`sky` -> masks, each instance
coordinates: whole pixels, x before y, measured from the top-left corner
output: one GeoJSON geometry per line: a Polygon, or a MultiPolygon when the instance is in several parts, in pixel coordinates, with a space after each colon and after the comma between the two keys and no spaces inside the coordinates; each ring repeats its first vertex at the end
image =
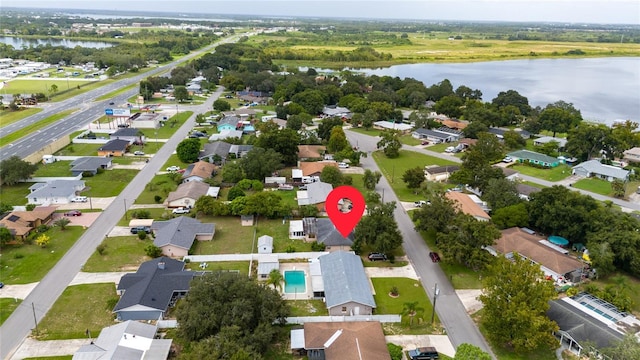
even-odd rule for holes
{"type": "Polygon", "coordinates": [[[640,24],[640,0],[634,0],[400,0],[396,1],[366,0],[180,0],[137,0],[133,1],[111,0],[2,0],[0,10],[4,7],[53,8],[99,10],[139,11],[150,10],[166,12],[173,14],[186,13],[241,15],[328,17],[392,19],[487,21],[544,22],[579,23],[640,24]]]}

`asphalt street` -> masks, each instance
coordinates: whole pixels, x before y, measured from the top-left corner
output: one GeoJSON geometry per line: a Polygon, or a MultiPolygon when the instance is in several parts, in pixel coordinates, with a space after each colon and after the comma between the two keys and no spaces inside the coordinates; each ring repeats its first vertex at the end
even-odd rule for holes
{"type": "MultiPolygon", "coordinates": [[[[403,237],[403,247],[431,301],[433,302],[436,284],[439,291],[436,302],[436,312],[452,343],[456,347],[463,343],[469,343],[479,347],[488,353],[492,353],[489,346],[468,314],[443,271],[437,263],[431,262],[428,255],[430,251],[419,233],[414,230],[413,222],[403,207],[399,206],[400,202],[396,196],[386,178],[383,175],[375,190],[384,194],[384,202],[396,201],[397,205],[394,215],[403,237]]],[[[351,144],[357,144],[361,152],[374,152],[378,138],[349,131],[345,131],[351,144]]],[[[381,171],[372,157],[361,158],[362,168],[381,171]]]]}

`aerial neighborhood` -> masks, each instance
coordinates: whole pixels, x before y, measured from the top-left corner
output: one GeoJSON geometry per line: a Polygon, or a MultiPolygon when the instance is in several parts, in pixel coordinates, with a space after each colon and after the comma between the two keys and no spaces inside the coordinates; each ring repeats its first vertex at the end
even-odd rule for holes
{"type": "MultiPolygon", "coordinates": [[[[44,30],[53,37],[103,41],[113,56],[100,49],[76,47],[19,47],[3,44],[6,58],[0,60],[2,87],[0,178],[0,357],[8,359],[303,359],[315,360],[488,359],[631,359],[640,352],[640,173],[640,135],[637,114],[609,123],[593,121],[562,95],[545,105],[508,86],[492,95],[443,78],[431,84],[411,77],[395,77],[348,69],[437,61],[430,57],[408,60],[396,48],[415,47],[416,54],[441,52],[430,47],[482,49],[502,42],[515,25],[464,25],[456,37],[444,25],[382,24],[322,19],[216,23],[199,19],[95,19],[45,13],[36,17],[15,9],[0,27],[8,37],[17,40],[44,30]],[[349,232],[341,231],[340,216],[359,209],[358,197],[331,198],[346,186],[362,195],[364,211],[349,232]],[[27,84],[35,81],[46,86],[32,90],[27,84]],[[30,28],[14,19],[30,18],[30,28]]],[[[619,40],[618,27],[602,29],[601,38],[612,32],[611,51],[640,51],[640,29],[631,26],[630,39],[619,40]]],[[[591,32],[571,28],[570,46],[590,50],[591,32]]],[[[536,53],[526,46],[522,56],[580,56],[579,50],[566,54],[536,53]]],[[[532,44],[560,41],[529,29],[532,44]]]]}

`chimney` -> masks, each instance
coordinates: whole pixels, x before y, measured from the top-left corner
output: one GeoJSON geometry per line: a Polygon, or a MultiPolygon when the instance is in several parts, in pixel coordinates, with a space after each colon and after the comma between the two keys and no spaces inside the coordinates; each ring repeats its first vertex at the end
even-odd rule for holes
{"type": "Polygon", "coordinates": [[[157,265],[158,265],[158,269],[163,270],[165,269],[165,262],[163,261],[159,261],[157,265]]]}

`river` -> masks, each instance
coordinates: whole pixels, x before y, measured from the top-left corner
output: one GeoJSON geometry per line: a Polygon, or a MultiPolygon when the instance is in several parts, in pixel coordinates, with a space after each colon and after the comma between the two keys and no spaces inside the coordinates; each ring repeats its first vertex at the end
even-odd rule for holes
{"type": "Polygon", "coordinates": [[[45,45],[49,44],[53,46],[63,46],[69,48],[73,48],[77,46],[88,48],[107,48],[115,45],[112,43],[100,41],[90,41],[76,40],[52,38],[38,39],[22,38],[18,37],[0,36],[0,43],[11,45],[16,49],[20,49],[24,47],[34,47],[40,45],[45,45]]]}

